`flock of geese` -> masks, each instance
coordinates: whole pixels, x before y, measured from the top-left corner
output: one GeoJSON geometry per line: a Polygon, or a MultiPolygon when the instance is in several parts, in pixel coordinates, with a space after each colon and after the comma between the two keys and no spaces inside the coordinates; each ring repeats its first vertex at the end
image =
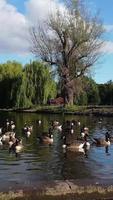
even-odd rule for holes
{"type": "MultiPolygon", "coordinates": [[[[37,138],[39,142],[49,144],[51,145],[54,141],[54,134],[53,136],[54,130],[56,130],[60,133],[60,137],[62,142],[62,146],[63,150],[67,151],[71,151],[77,153],[77,152],[82,153],[87,156],[87,153],[90,148],[91,145],[99,146],[103,146],[107,148],[109,145],[110,147],[110,143],[112,140],[112,138],[109,132],[107,131],[105,132],[104,137],[91,137],[89,133],[89,128],[83,125],[82,128],[80,121],[70,120],[72,121],[68,121],[64,122],[61,126],[60,123],[57,121],[55,121],[51,122],[51,125],[49,129],[48,133],[44,133],[40,136],[37,138]],[[75,130],[79,127],[80,133],[79,137],[75,134],[75,130]]],[[[101,119],[98,123],[102,123],[101,119]]]]}
{"type": "MultiPolygon", "coordinates": [[[[88,149],[89,151],[91,145],[102,146],[108,147],[109,146],[112,139],[108,131],[106,131],[104,138],[94,138],[90,136],[88,127],[84,126],[81,127],[81,125],[80,121],[70,120],[72,121],[66,120],[62,125],[57,121],[52,121],[50,125],[49,129],[47,132],[43,132],[41,135],[37,136],[37,141],[44,144],[51,145],[54,143],[54,134],[56,131],[60,134],[61,144],[63,150],[68,151],[83,153],[85,155],[87,155],[88,149]],[[78,136],[76,136],[75,131],[78,126],[81,134],[78,136]]],[[[14,153],[16,157],[19,155],[22,150],[23,150],[24,146],[22,142],[22,139],[18,138],[15,132],[15,130],[16,126],[14,122],[7,119],[5,123],[4,127],[0,128],[0,146],[7,145],[8,147],[9,153],[14,153]]],[[[33,126],[30,125],[30,126],[26,123],[25,122],[23,129],[22,127],[22,131],[26,138],[29,138],[31,135],[33,131],[33,126]]],[[[42,122],[43,121],[39,120],[37,122],[38,126],[41,126],[42,122]]]]}
{"type": "Polygon", "coordinates": [[[0,128],[0,146],[7,145],[9,149],[9,153],[15,153],[16,157],[17,156],[19,152],[23,149],[22,140],[16,136],[15,130],[15,126],[16,127],[14,122],[12,121],[9,122],[9,120],[6,120],[4,127],[0,128]]]}

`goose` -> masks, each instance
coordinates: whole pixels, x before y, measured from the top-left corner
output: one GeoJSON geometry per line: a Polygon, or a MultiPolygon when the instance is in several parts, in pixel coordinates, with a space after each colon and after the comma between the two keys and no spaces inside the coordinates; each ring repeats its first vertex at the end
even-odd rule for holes
{"type": "Polygon", "coordinates": [[[71,135],[72,134],[74,133],[74,129],[72,127],[70,130],[71,135]]]}
{"type": "Polygon", "coordinates": [[[23,132],[26,132],[28,128],[27,124],[25,123],[23,128],[22,129],[23,132]]]}
{"type": "Polygon", "coordinates": [[[80,132],[81,138],[83,138],[89,135],[89,128],[84,126],[83,127],[82,129],[81,127],[81,134],[80,132]]]}
{"type": "Polygon", "coordinates": [[[31,126],[28,126],[28,129],[31,133],[33,130],[33,125],[29,125],[31,126]]]}
{"type": "Polygon", "coordinates": [[[88,127],[84,127],[84,131],[87,131],[88,133],[89,129],[88,127]]]}
{"type": "Polygon", "coordinates": [[[23,132],[27,138],[29,138],[32,132],[33,128],[33,126],[27,126],[27,124],[25,122],[23,129],[22,128],[23,132]]]}
{"type": "Polygon", "coordinates": [[[15,147],[15,153],[17,154],[21,152],[23,148],[22,141],[22,140],[18,141],[17,140],[15,147]]]}
{"type": "Polygon", "coordinates": [[[105,134],[105,138],[93,138],[93,144],[96,144],[98,146],[110,146],[110,135],[107,131],[105,134]]]}
{"type": "Polygon", "coordinates": [[[41,125],[42,121],[41,120],[37,120],[38,125],[41,125]]]}
{"type": "Polygon", "coordinates": [[[25,134],[27,138],[29,138],[31,134],[32,133],[28,130],[25,134]]]}
{"type": "Polygon", "coordinates": [[[53,142],[53,135],[51,134],[43,133],[43,135],[38,137],[37,139],[38,139],[40,143],[47,144],[52,144],[53,142]]]}
{"type": "Polygon", "coordinates": [[[13,132],[7,132],[3,134],[2,137],[2,142],[6,144],[8,144],[8,143],[10,139],[10,137],[15,138],[15,133],[13,132]]]}
{"type": "Polygon", "coordinates": [[[14,154],[15,152],[16,157],[17,157],[19,153],[23,150],[22,140],[16,138],[16,141],[12,143],[12,144],[9,148],[9,153],[13,152],[14,154]]]}
{"type": "Polygon", "coordinates": [[[100,118],[98,122],[100,125],[102,122],[102,118],[100,118]]]}
{"type": "Polygon", "coordinates": [[[62,129],[62,125],[57,125],[56,127],[57,131],[58,129],[61,133],[62,129]]]}
{"type": "Polygon", "coordinates": [[[76,125],[77,122],[75,120],[71,120],[71,122],[70,122],[72,127],[76,125]]]}
{"type": "Polygon", "coordinates": [[[9,146],[9,154],[13,149],[13,145],[16,141],[18,139],[11,137],[13,136],[10,136],[8,144],[9,146]]]}
{"type": "Polygon", "coordinates": [[[81,122],[79,121],[77,123],[79,127],[81,124],[81,122]]]}
{"type": "Polygon", "coordinates": [[[8,119],[6,121],[6,125],[7,131],[10,125],[10,123],[8,119]]]}
{"type": "Polygon", "coordinates": [[[12,132],[15,128],[16,127],[13,121],[11,121],[11,126],[10,124],[11,130],[12,132]]]}
{"type": "Polygon", "coordinates": [[[78,153],[76,152],[86,154],[86,151],[88,151],[90,147],[90,143],[85,141],[85,142],[82,143],[77,141],[77,142],[68,146],[69,145],[64,145],[66,146],[62,145],[64,146],[62,147],[67,149],[67,151],[75,152],[78,153]]]}
{"type": "Polygon", "coordinates": [[[26,137],[29,138],[32,132],[33,128],[33,126],[29,126],[28,128],[27,126],[27,130],[25,132],[26,137]]]}
{"type": "Polygon", "coordinates": [[[87,152],[90,148],[90,143],[86,140],[85,139],[82,143],[80,140],[76,140],[74,143],[70,144],[66,144],[66,139],[65,135],[63,139],[64,141],[64,142],[62,146],[63,148],[64,150],[64,148],[68,150],[68,151],[77,152],[83,153],[86,154],[86,150],[87,152]]]}
{"type": "Polygon", "coordinates": [[[60,124],[58,123],[60,122],[56,121],[51,122],[53,123],[53,126],[58,126],[60,124]]]}
{"type": "Polygon", "coordinates": [[[67,121],[63,123],[62,128],[63,133],[67,133],[65,132],[72,134],[74,133],[74,122],[70,121],[67,120],[67,121]]]}
{"type": "Polygon", "coordinates": [[[51,121],[51,125],[53,128],[54,129],[61,131],[62,131],[62,125],[59,125],[61,124],[57,121],[51,121]]]}

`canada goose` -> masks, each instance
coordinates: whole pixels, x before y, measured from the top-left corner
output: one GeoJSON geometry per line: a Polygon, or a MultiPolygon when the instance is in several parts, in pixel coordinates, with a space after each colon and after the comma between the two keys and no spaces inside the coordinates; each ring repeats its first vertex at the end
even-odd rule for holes
{"type": "Polygon", "coordinates": [[[19,140],[16,144],[15,149],[15,153],[17,154],[21,152],[23,148],[22,142],[20,141],[19,140]]]}
{"type": "Polygon", "coordinates": [[[100,118],[98,122],[100,125],[102,122],[102,118],[100,118]]]}
{"type": "Polygon", "coordinates": [[[66,144],[66,137],[64,136],[63,140],[64,142],[62,146],[64,148],[68,150],[68,151],[79,152],[86,154],[85,153],[87,149],[88,151],[90,147],[90,143],[86,140],[82,142],[80,140],[76,140],[74,143],[70,144],[66,144]]]}
{"type": "Polygon", "coordinates": [[[67,121],[63,123],[62,128],[63,133],[67,133],[72,134],[74,133],[74,121],[68,121],[67,119],[67,121]]]}
{"type": "Polygon", "coordinates": [[[28,128],[27,124],[25,123],[23,128],[22,129],[23,132],[26,132],[28,128]]]}
{"type": "Polygon", "coordinates": [[[11,121],[11,131],[14,131],[15,127],[16,127],[13,121],[11,121]]]}
{"type": "Polygon", "coordinates": [[[10,136],[8,144],[9,144],[9,147],[11,147],[13,143],[17,142],[16,141],[16,138],[11,136],[10,136]]]}
{"type": "Polygon", "coordinates": [[[62,125],[57,125],[56,127],[57,131],[58,129],[61,133],[62,129],[62,125]]]}
{"type": "Polygon", "coordinates": [[[28,139],[31,135],[32,131],[32,126],[30,126],[26,128],[28,129],[25,131],[25,134],[28,139]]]}
{"type": "Polygon", "coordinates": [[[59,124],[59,122],[58,121],[54,121],[52,122],[53,126],[58,126],[59,124]]]}
{"type": "Polygon", "coordinates": [[[51,126],[53,130],[57,130],[61,132],[62,130],[62,125],[57,121],[51,121],[51,126]]]}
{"type": "Polygon", "coordinates": [[[37,120],[38,125],[41,125],[42,121],[41,120],[37,120]]]}
{"type": "Polygon", "coordinates": [[[82,154],[86,155],[86,153],[89,149],[90,147],[90,143],[85,141],[86,142],[80,143],[82,142],[77,142],[68,146],[69,145],[65,146],[65,147],[67,151],[69,151],[77,153],[84,153],[82,154]]]}
{"type": "Polygon", "coordinates": [[[93,144],[96,144],[98,146],[110,146],[110,136],[108,132],[105,133],[105,138],[93,138],[93,144]]]}
{"type": "Polygon", "coordinates": [[[78,120],[77,125],[80,126],[81,124],[80,120],[79,122],[78,120]]]}
{"type": "Polygon", "coordinates": [[[17,157],[19,153],[23,150],[22,140],[16,138],[16,141],[12,143],[12,144],[9,148],[9,153],[13,152],[14,154],[15,152],[16,157],[17,157]]]}
{"type": "Polygon", "coordinates": [[[82,132],[81,131],[81,135],[80,133],[82,139],[84,139],[84,138],[89,136],[89,133],[86,131],[82,132]]]}
{"type": "Polygon", "coordinates": [[[53,142],[53,136],[54,135],[50,134],[43,133],[43,135],[38,137],[37,139],[38,139],[40,143],[47,144],[52,144],[53,142]]]}
{"type": "Polygon", "coordinates": [[[25,134],[27,138],[29,138],[31,134],[32,133],[28,130],[25,134]]]}
{"type": "Polygon", "coordinates": [[[3,134],[2,137],[2,142],[6,144],[8,144],[8,143],[10,139],[10,137],[15,138],[15,133],[13,132],[7,132],[3,134]]]}
{"type": "Polygon", "coordinates": [[[31,126],[27,126],[27,124],[25,122],[23,129],[22,128],[23,132],[27,138],[29,138],[32,132],[33,128],[33,126],[29,125],[31,126]]]}
{"type": "Polygon", "coordinates": [[[62,130],[62,125],[57,121],[53,121],[52,120],[51,125],[53,128],[53,130],[57,130],[61,132],[62,130]]]}
{"type": "Polygon", "coordinates": [[[74,129],[72,127],[70,130],[71,135],[72,134],[74,133],[74,129]]]}
{"type": "Polygon", "coordinates": [[[31,133],[33,130],[33,125],[29,125],[31,126],[28,126],[28,129],[31,133]]]}
{"type": "Polygon", "coordinates": [[[88,136],[89,134],[89,128],[84,126],[81,128],[81,134],[80,132],[81,138],[84,138],[88,136]]]}
{"type": "Polygon", "coordinates": [[[10,124],[9,120],[7,118],[6,121],[6,127],[7,131],[8,131],[10,124]]]}

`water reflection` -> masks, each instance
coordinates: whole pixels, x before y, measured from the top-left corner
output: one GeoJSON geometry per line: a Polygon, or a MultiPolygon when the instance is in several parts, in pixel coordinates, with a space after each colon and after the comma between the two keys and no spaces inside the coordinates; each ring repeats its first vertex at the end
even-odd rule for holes
{"type": "MultiPolygon", "coordinates": [[[[57,131],[54,132],[54,142],[51,146],[38,143],[36,138],[43,132],[49,130],[51,120],[58,120],[61,124],[67,120],[75,120],[81,122],[81,127],[84,123],[89,129],[90,137],[99,137],[104,136],[106,131],[111,130],[111,135],[113,134],[112,132],[113,126],[112,122],[112,118],[103,118],[100,124],[99,122],[98,124],[99,118],[93,117],[68,116],[54,115],[28,114],[14,113],[0,113],[0,126],[7,118],[14,121],[16,125],[16,133],[19,137],[23,139],[24,149],[20,156],[21,157],[16,158],[13,154],[9,154],[7,147],[0,148],[0,180],[2,184],[6,181],[12,181],[18,183],[23,183],[31,181],[50,180],[61,179],[59,180],[70,179],[98,179],[102,180],[109,179],[113,179],[113,161],[112,157],[113,151],[113,145],[102,147],[91,146],[90,150],[85,155],[78,155],[72,152],[67,152],[63,153],[61,142],[61,133],[57,131]],[[33,125],[33,133],[29,138],[25,138],[22,132],[22,128],[26,122],[33,125]],[[37,123],[40,118],[41,124],[37,123]]],[[[76,127],[73,133],[77,136],[81,135],[80,134],[80,127],[76,127]]]]}

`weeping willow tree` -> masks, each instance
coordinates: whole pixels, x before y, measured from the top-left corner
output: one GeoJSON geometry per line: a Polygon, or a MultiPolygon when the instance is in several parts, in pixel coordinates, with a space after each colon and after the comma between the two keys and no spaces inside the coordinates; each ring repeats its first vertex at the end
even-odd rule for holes
{"type": "Polygon", "coordinates": [[[54,98],[56,95],[56,84],[54,80],[52,79],[50,71],[48,67],[42,63],[36,62],[35,61],[29,64],[28,64],[23,68],[21,64],[14,61],[12,62],[8,62],[0,65],[0,106],[1,108],[5,108],[18,107],[16,108],[23,107],[30,107],[34,105],[41,104],[46,104],[48,99],[50,98],[54,98]]]}
{"type": "Polygon", "coordinates": [[[15,106],[17,99],[17,94],[18,88],[21,83],[22,75],[22,65],[19,63],[15,61],[9,62],[11,61],[9,61],[5,63],[0,65],[0,107],[11,107],[15,106]]]}
{"type": "Polygon", "coordinates": [[[42,104],[46,104],[48,99],[56,96],[56,85],[55,80],[54,82],[51,76],[50,69],[47,65],[46,65],[42,63],[34,61],[34,62],[31,63],[26,65],[24,71],[26,78],[26,95],[32,103],[33,105],[42,104]]]}
{"type": "Polygon", "coordinates": [[[54,65],[59,77],[61,84],[62,95],[63,95],[66,104],[73,104],[74,96],[76,93],[76,89],[75,85],[78,81],[76,80],[79,79],[90,71],[91,67],[96,63],[100,56],[100,49],[103,43],[101,39],[102,34],[104,30],[102,24],[98,18],[98,15],[94,16],[89,15],[89,12],[84,7],[80,0],[69,0],[71,1],[64,0],[64,9],[57,8],[55,12],[52,12],[49,16],[47,21],[43,24],[39,24],[32,27],[30,32],[31,36],[31,49],[32,53],[39,57],[44,61],[52,65],[54,65]]]}
{"type": "Polygon", "coordinates": [[[26,108],[27,106],[27,108],[33,105],[32,104],[32,103],[30,99],[29,98],[28,96],[27,98],[26,91],[27,85],[27,81],[25,73],[23,71],[21,81],[19,86],[17,90],[17,94],[15,107],[20,108],[26,108]]]}

